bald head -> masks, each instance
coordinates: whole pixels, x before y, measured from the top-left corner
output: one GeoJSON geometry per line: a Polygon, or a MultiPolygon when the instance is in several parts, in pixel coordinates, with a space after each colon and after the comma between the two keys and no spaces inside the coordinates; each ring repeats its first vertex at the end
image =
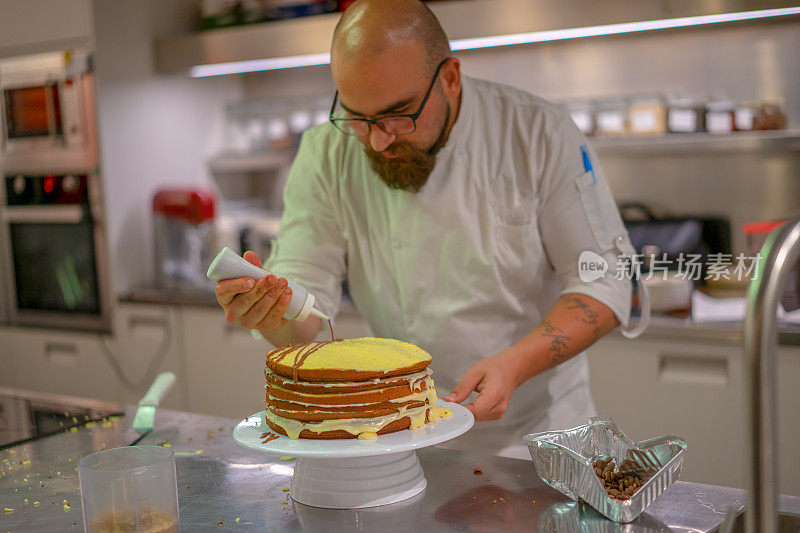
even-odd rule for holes
{"type": "Polygon", "coordinates": [[[425,5],[417,0],[357,0],[345,11],[335,29],[332,44],[332,62],[357,62],[366,63],[384,58],[394,50],[410,48],[416,48],[427,70],[433,70],[439,62],[451,55],[447,37],[435,16],[425,5]]]}

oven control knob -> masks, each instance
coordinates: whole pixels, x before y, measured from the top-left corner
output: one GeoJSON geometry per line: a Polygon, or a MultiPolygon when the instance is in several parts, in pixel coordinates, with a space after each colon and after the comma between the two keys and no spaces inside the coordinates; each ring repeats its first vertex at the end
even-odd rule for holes
{"type": "Polygon", "coordinates": [[[25,190],[26,186],[26,182],[25,177],[21,175],[17,175],[14,179],[12,184],[13,190],[16,195],[22,195],[25,190]]]}
{"type": "Polygon", "coordinates": [[[80,183],[79,179],[73,175],[65,175],[62,180],[62,188],[65,192],[70,193],[74,193],[79,189],[80,183]]]}

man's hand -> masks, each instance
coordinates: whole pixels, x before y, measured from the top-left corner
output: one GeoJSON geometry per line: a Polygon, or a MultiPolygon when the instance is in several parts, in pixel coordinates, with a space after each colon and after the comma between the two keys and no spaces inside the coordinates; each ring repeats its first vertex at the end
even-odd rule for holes
{"type": "Polygon", "coordinates": [[[461,403],[474,391],[480,393],[475,402],[464,406],[471,410],[476,420],[499,420],[504,413],[514,390],[528,379],[560,364],[579,353],[620,323],[609,307],[586,295],[566,293],[556,303],[541,323],[520,341],[495,355],[477,361],[468,371],[445,400],[461,403]]]}
{"type": "Polygon", "coordinates": [[[459,403],[463,401],[474,391],[479,393],[478,397],[472,403],[465,405],[473,414],[476,421],[500,419],[506,410],[512,394],[519,384],[517,365],[510,354],[502,352],[496,355],[479,360],[469,369],[445,400],[459,403]]]}
{"type": "MultiPolygon", "coordinates": [[[[270,275],[258,280],[246,277],[223,280],[217,283],[215,291],[218,302],[225,311],[225,317],[228,322],[241,324],[244,329],[258,329],[263,332],[276,329],[288,322],[283,316],[290,304],[292,292],[285,278],[278,278],[274,275],[270,275]]],[[[244,254],[244,259],[259,267],[263,265],[255,252],[249,251],[244,254]]]]}

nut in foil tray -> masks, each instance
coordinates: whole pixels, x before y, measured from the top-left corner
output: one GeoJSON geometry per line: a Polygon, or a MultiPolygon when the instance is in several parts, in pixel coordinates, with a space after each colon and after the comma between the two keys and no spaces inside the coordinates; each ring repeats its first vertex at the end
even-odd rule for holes
{"type": "Polygon", "coordinates": [[[631,522],[678,478],[681,470],[687,445],[683,439],[673,436],[658,437],[633,443],[612,419],[595,417],[586,424],[571,429],[530,434],[523,438],[524,444],[528,446],[538,474],[549,485],[577,501],[584,501],[610,520],[620,523],[631,522]],[[644,481],[643,485],[626,500],[612,499],[592,466],[596,460],[611,458],[618,466],[627,459],[635,459],[640,463],[644,460],[657,463],[661,467],[644,481]]]}

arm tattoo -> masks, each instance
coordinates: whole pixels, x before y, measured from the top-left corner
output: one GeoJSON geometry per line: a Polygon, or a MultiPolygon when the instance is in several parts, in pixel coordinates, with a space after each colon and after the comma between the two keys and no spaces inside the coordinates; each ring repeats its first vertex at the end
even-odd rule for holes
{"type": "Polygon", "coordinates": [[[565,295],[564,300],[568,309],[579,309],[583,312],[580,320],[588,324],[597,324],[599,316],[599,313],[590,308],[589,304],[578,297],[574,295],[565,295]]]}
{"type": "Polygon", "coordinates": [[[559,364],[568,358],[564,352],[567,348],[567,341],[570,340],[570,336],[565,335],[562,329],[554,326],[548,321],[544,321],[536,327],[543,328],[543,336],[550,338],[550,351],[553,355],[553,360],[554,364],[559,364]]]}

